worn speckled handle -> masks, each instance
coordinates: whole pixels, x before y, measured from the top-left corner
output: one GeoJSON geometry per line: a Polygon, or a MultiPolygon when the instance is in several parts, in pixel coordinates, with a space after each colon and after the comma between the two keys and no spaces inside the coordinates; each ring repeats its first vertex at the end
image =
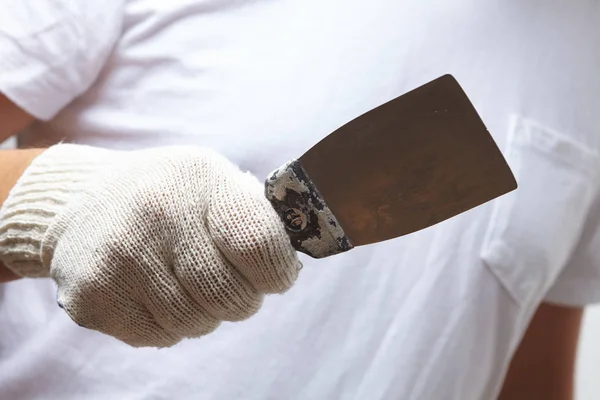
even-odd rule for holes
{"type": "Polygon", "coordinates": [[[285,225],[292,244],[295,249],[314,258],[323,258],[350,250],[353,246],[340,225],[304,169],[299,160],[292,160],[271,173],[265,183],[265,195],[280,216],[285,225]]]}

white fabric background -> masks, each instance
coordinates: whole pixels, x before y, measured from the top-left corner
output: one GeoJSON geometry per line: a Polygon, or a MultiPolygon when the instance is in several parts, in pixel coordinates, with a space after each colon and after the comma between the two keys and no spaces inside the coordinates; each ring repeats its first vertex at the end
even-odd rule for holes
{"type": "MultiPolygon", "coordinates": [[[[206,340],[186,343],[170,352],[133,351],[72,325],[55,307],[53,286],[42,282],[21,282],[7,287],[0,308],[0,347],[0,394],[45,393],[51,398],[149,398],[196,397],[201,389],[203,398],[274,398],[465,399],[489,398],[496,392],[509,356],[536,305],[561,274],[551,293],[552,300],[575,304],[598,300],[598,255],[594,242],[598,224],[584,224],[600,139],[598,132],[598,2],[545,2],[465,1],[458,2],[377,0],[366,5],[360,0],[198,1],[128,0],[123,22],[125,33],[111,54],[97,33],[116,31],[104,14],[120,9],[102,8],[97,19],[92,2],[63,4],[85,4],[69,22],[73,30],[60,30],[51,47],[35,49],[61,65],[48,76],[68,85],[55,102],[39,101],[48,90],[43,79],[18,87],[7,73],[0,75],[0,88],[41,116],[50,115],[62,101],[77,98],[50,121],[35,126],[27,143],[64,138],[90,144],[128,148],[174,143],[199,143],[219,150],[242,167],[262,176],[354,116],[444,73],[453,73],[464,87],[503,150],[511,156],[522,185],[520,191],[428,230],[319,263],[307,260],[299,283],[287,296],[270,298],[258,316],[243,324],[227,326],[206,340]],[[88,52],[108,59],[96,82],[90,72],[88,52]],[[514,126],[531,139],[509,147],[514,126]],[[566,208],[569,199],[576,199],[581,207],[566,208]],[[492,231],[492,241],[483,242],[483,233],[492,231]],[[493,211],[497,210],[494,226],[488,225],[493,211]]],[[[26,79],[30,71],[14,68],[14,76],[26,79]]]]}

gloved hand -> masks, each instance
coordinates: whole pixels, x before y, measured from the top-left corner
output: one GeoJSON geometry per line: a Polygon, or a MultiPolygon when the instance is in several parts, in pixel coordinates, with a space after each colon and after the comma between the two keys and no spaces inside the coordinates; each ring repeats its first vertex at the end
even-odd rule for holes
{"type": "Polygon", "coordinates": [[[221,156],[203,148],[169,147],[134,151],[115,151],[84,146],[62,144],[50,148],[33,161],[14,188],[0,211],[0,260],[16,274],[28,277],[51,277],[57,282],[57,302],[76,323],[115,337],[133,346],[168,347],[187,337],[196,337],[210,333],[223,321],[243,321],[258,311],[265,293],[283,293],[295,282],[300,266],[296,253],[289,243],[283,224],[264,196],[262,184],[254,177],[241,171],[221,156]]]}

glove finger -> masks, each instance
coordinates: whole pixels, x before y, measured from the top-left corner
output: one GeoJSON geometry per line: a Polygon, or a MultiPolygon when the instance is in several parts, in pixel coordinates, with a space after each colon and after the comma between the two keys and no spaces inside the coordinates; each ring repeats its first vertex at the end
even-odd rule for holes
{"type": "Polygon", "coordinates": [[[140,293],[143,303],[153,316],[156,322],[169,332],[176,336],[181,337],[193,338],[202,336],[212,332],[219,326],[220,320],[212,315],[190,296],[174,275],[162,273],[166,271],[158,269],[152,274],[139,274],[139,278],[144,286],[144,291],[140,293]]]}
{"type": "MultiPolygon", "coordinates": [[[[181,338],[186,337],[190,338],[202,336],[212,332],[218,327],[220,321],[208,312],[189,295],[173,273],[173,267],[172,262],[166,254],[155,250],[160,247],[153,244],[149,238],[144,245],[132,246],[113,246],[109,258],[113,265],[127,266],[128,274],[123,276],[122,279],[128,281],[128,286],[134,288],[135,295],[151,314],[156,322],[164,329],[173,335],[181,338]]],[[[142,232],[141,228],[138,232],[142,232]]]]}
{"type": "MultiPolygon", "coordinates": [[[[191,297],[214,317],[224,321],[240,321],[248,318],[256,313],[262,304],[263,295],[256,291],[242,275],[226,260],[209,238],[207,232],[202,232],[194,239],[182,235],[179,239],[188,244],[186,249],[175,257],[174,272],[180,283],[191,297]]],[[[189,218],[188,223],[196,224],[193,218],[189,218]]],[[[183,230],[189,232],[193,230],[183,230]]]]}
{"type": "Polygon", "coordinates": [[[264,293],[280,293],[289,289],[297,279],[301,265],[279,217],[264,195],[262,186],[253,175],[239,173],[235,180],[229,179],[222,182],[214,189],[208,219],[208,224],[212,239],[227,258],[256,289],[264,293]]]}

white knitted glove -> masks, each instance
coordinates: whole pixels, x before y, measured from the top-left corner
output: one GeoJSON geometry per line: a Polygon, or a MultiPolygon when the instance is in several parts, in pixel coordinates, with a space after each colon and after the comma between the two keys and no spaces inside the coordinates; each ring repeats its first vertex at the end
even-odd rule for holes
{"type": "Polygon", "coordinates": [[[285,292],[296,280],[301,265],[278,216],[264,196],[263,187],[255,177],[244,173],[225,159],[211,151],[192,147],[170,147],[128,152],[122,152],[77,145],[62,144],[50,148],[37,158],[25,172],[0,210],[0,260],[18,275],[29,277],[51,277],[57,282],[57,302],[77,324],[115,337],[133,346],[168,347],[187,337],[197,337],[213,331],[221,321],[237,321],[246,319],[258,311],[265,293],[285,292]]]}

